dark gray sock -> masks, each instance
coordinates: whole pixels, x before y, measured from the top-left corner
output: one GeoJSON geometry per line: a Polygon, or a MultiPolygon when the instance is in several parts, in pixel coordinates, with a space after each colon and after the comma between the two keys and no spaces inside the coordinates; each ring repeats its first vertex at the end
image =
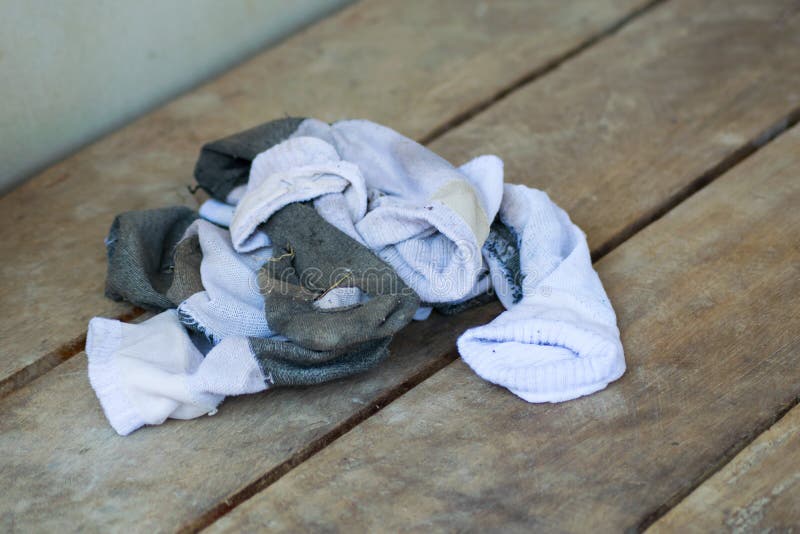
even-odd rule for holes
{"type": "Polygon", "coordinates": [[[305,118],[288,117],[271,121],[245,131],[205,144],[202,149],[194,170],[195,178],[200,187],[215,199],[225,202],[228,195],[233,188],[247,183],[252,160],[260,153],[290,137],[305,118]]]}
{"type": "Polygon", "coordinates": [[[173,282],[175,265],[173,254],[178,243],[189,225],[197,218],[197,214],[187,207],[176,206],[159,209],[125,212],[115,218],[106,240],[108,264],[105,295],[115,300],[123,300],[146,309],[157,311],[175,307],[175,303],[166,294],[173,282]]]}
{"type": "Polygon", "coordinates": [[[249,338],[249,345],[269,385],[281,386],[314,385],[361,373],[375,366],[389,354],[388,348],[390,337],[370,341],[354,347],[350,347],[344,351],[316,351],[301,347],[295,343],[261,338],[249,338]]]}
{"type": "Polygon", "coordinates": [[[419,305],[419,297],[396,274],[392,268],[368,249],[328,223],[311,206],[295,203],[286,206],[273,215],[264,227],[273,244],[273,256],[258,272],[259,289],[265,296],[265,313],[271,329],[301,346],[315,351],[338,350],[391,336],[410,322],[419,305]],[[328,290],[335,288],[357,287],[370,298],[367,302],[343,308],[321,309],[314,305],[328,290]]]}
{"type": "Polygon", "coordinates": [[[202,252],[198,235],[191,235],[177,244],[173,256],[174,271],[171,284],[166,293],[167,298],[174,304],[178,305],[193,294],[204,290],[201,277],[200,270],[202,259],[202,252]]]}

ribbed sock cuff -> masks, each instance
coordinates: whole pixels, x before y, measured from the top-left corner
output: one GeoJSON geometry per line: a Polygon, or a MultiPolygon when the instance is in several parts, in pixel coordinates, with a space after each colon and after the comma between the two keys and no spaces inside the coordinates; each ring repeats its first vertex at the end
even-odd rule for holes
{"type": "Polygon", "coordinates": [[[88,358],[88,373],[90,382],[106,416],[114,430],[120,435],[127,435],[146,424],[142,417],[134,408],[124,390],[122,381],[116,367],[113,356],[122,343],[122,333],[123,325],[119,321],[100,318],[94,318],[90,321],[87,334],[86,351],[88,358]]]}
{"type": "Polygon", "coordinates": [[[588,325],[580,325],[564,321],[532,318],[505,323],[491,324],[469,330],[458,339],[459,352],[464,360],[478,375],[491,382],[505,387],[529,402],[558,402],[571,399],[601,390],[609,383],[619,378],[625,372],[625,362],[620,341],[601,332],[588,329],[588,325]]]}

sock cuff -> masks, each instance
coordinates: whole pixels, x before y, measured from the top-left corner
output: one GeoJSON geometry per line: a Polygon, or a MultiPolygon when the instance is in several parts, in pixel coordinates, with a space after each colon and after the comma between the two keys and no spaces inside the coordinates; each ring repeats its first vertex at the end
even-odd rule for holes
{"type": "Polygon", "coordinates": [[[88,371],[89,379],[108,421],[118,434],[124,436],[146,424],[142,417],[134,407],[124,389],[123,382],[120,378],[113,356],[122,344],[123,336],[122,331],[125,325],[118,321],[101,318],[94,318],[90,321],[87,334],[86,351],[88,359],[88,371]]]}
{"type": "Polygon", "coordinates": [[[524,398],[536,399],[531,402],[557,402],[594,392],[620,377],[626,371],[622,346],[617,337],[570,322],[535,318],[528,318],[506,323],[494,323],[468,330],[458,339],[458,347],[463,359],[475,372],[488,381],[506,387],[524,398]]]}

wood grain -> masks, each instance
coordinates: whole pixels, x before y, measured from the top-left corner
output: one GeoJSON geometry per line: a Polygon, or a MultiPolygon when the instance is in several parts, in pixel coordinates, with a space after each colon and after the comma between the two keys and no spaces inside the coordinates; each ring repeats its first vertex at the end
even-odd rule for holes
{"type": "Polygon", "coordinates": [[[795,407],[774,425],[738,454],[730,463],[701,485],[646,532],[653,534],[664,532],[710,532],[717,531],[740,532],[765,532],[769,531],[790,532],[800,526],[800,427],[800,407],[795,407]]]}
{"type": "Polygon", "coordinates": [[[202,143],[287,114],[332,119],[363,116],[384,123],[418,139],[425,137],[529,75],[585,44],[645,4],[647,0],[583,0],[554,4],[546,0],[513,0],[500,3],[475,0],[405,1],[378,0],[358,4],[347,9],[90,146],[48,170],[0,200],[0,308],[5,312],[0,327],[0,395],[81,350],[84,329],[90,317],[131,315],[131,307],[104,299],[105,259],[102,241],[115,214],[124,211],[176,204],[197,205],[185,187],[192,182],[193,165],[202,143]]]}
{"type": "MultiPolygon", "coordinates": [[[[179,525],[202,525],[256,489],[268,484],[375,410],[373,403],[383,405],[453,358],[454,338],[468,325],[487,321],[500,311],[497,305],[454,319],[435,318],[404,333],[397,338],[392,359],[374,373],[358,379],[306,390],[287,390],[226,402],[215,418],[188,422],[172,422],[157,428],[142,430],[125,439],[116,437],[104,419],[85,377],[85,359],[83,355],[42,377],[0,402],[0,450],[15,451],[0,458],[0,481],[15,489],[0,496],[0,527],[58,526],[62,530],[105,527],[170,530],[179,525]]],[[[433,147],[458,162],[475,153],[497,151],[507,159],[508,180],[542,185],[543,175],[537,169],[543,167],[554,173],[548,189],[557,192],[559,187],[572,187],[575,193],[559,200],[580,223],[596,232],[606,231],[594,218],[608,217],[608,211],[620,210],[636,215],[639,211],[627,207],[627,202],[640,202],[631,194],[601,206],[592,201],[592,195],[604,195],[604,188],[639,188],[638,180],[673,180],[676,174],[690,184],[717,167],[721,160],[706,153],[704,149],[725,160],[735,152],[731,139],[725,149],[684,127],[665,140],[659,129],[670,128],[677,102],[662,113],[650,113],[651,122],[633,122],[642,134],[639,143],[626,142],[631,135],[621,123],[611,126],[600,120],[590,121],[591,128],[564,128],[555,121],[542,124],[550,130],[549,152],[541,148],[541,137],[523,135],[536,127],[529,122],[546,106],[568,109],[583,118],[593,110],[596,102],[580,91],[570,92],[567,100],[567,88],[557,85],[529,110],[512,116],[508,103],[516,100],[516,94],[436,140],[433,147]],[[629,159],[651,158],[647,177],[629,175],[617,161],[619,150],[625,150],[629,159]],[[593,140],[604,127],[616,132],[618,144],[605,137],[593,150],[593,140]],[[592,160],[580,168],[592,170],[579,175],[569,164],[570,157],[592,160]],[[676,155],[663,172],[661,150],[669,149],[676,155]],[[569,171],[562,186],[556,179],[559,164],[569,171]],[[505,121],[502,127],[486,130],[492,116],[505,121]],[[616,174],[606,172],[607,164],[618,170],[616,174]],[[680,157],[682,149],[697,157],[680,157]],[[554,143],[560,127],[564,138],[554,143]]],[[[769,42],[755,30],[774,29],[774,9],[766,15],[757,10],[747,10],[743,2],[709,4],[727,25],[733,11],[741,19],[724,41],[718,28],[715,39],[703,40],[700,36],[722,25],[700,3],[670,2],[632,23],[629,31],[642,24],[646,31],[637,30],[639,41],[631,49],[628,29],[588,51],[595,55],[600,48],[611,47],[612,52],[591,57],[611,63],[607,69],[596,67],[592,74],[610,73],[604,80],[606,91],[615,94],[626,91],[634,73],[615,81],[621,68],[614,65],[632,61],[630,54],[650,54],[649,69],[670,58],[657,56],[645,43],[648,34],[658,34],[658,46],[674,52],[674,42],[688,40],[697,46],[683,52],[712,54],[708,49],[734,40],[739,48],[752,50],[748,59],[775,65],[757,67],[762,78],[776,83],[793,73],[784,72],[787,60],[784,54],[762,55],[754,53],[772,46],[793,46],[793,41],[782,33],[776,33],[783,41],[769,42]]],[[[715,124],[720,135],[732,127],[747,147],[747,135],[773,123],[776,117],[785,116],[796,101],[790,95],[755,82],[743,88],[751,105],[758,104],[763,110],[760,116],[738,106],[727,106],[727,100],[709,90],[701,94],[704,98],[719,97],[699,105],[690,94],[683,94],[685,105],[715,124]]],[[[228,123],[221,103],[210,105],[215,112],[211,127],[195,117],[203,114],[203,98],[197,99],[207,88],[182,100],[185,112],[180,124],[168,128],[171,141],[184,139],[183,126],[191,124],[200,134],[181,149],[183,163],[161,163],[174,172],[192,161],[199,143],[211,129],[235,131],[246,116],[257,122],[262,118],[248,102],[267,81],[263,72],[254,87],[239,82],[237,89],[248,93],[229,96],[224,102],[243,100],[233,108],[251,111],[228,123]]],[[[629,308],[644,304],[626,316],[629,322],[652,308],[664,317],[666,311],[655,306],[670,294],[656,273],[642,269],[642,278],[635,271],[616,275],[616,288],[638,283],[625,289],[638,296],[636,301],[624,301],[629,308]]],[[[396,114],[396,122],[410,125],[406,130],[419,138],[431,134],[419,122],[427,119],[405,117],[418,111],[380,109],[376,119],[393,124],[386,116],[396,114]]],[[[570,66],[572,60],[520,92],[539,91],[536,87],[551,78],[573,73],[560,83],[582,84],[570,66]]],[[[520,426],[530,417],[529,407],[519,408],[519,402],[509,398],[507,407],[490,415],[517,414],[520,426]]],[[[661,347],[679,342],[668,326],[658,324],[651,333],[661,347]]],[[[605,419],[604,407],[578,400],[574,405],[584,407],[583,420],[605,419]]],[[[141,142],[150,143],[140,157],[158,155],[165,160],[174,154],[147,139],[146,131],[141,131],[141,142]]],[[[408,446],[425,452],[425,442],[400,439],[395,444],[398,453],[409,455],[408,446]]],[[[658,267],[664,251],[654,246],[638,252],[650,260],[647,265],[658,267]]],[[[628,404],[609,390],[598,398],[611,405],[623,404],[633,412],[639,399],[628,404]]],[[[130,174],[110,180],[136,198],[137,187],[127,185],[130,174]]],[[[153,191],[163,193],[170,173],[156,175],[162,181],[149,183],[153,191]]],[[[462,382],[470,387],[486,387],[463,368],[462,382]]],[[[444,410],[449,404],[447,393],[427,400],[444,410]]],[[[543,446],[553,439],[545,430],[531,442],[543,446]]],[[[656,101],[668,98],[671,89],[667,87],[651,96],[656,101]]],[[[446,432],[441,439],[442,454],[452,446],[446,432]]],[[[455,454],[441,468],[453,467],[459,473],[455,454]]],[[[660,385],[659,374],[651,369],[647,379],[660,385]]],[[[638,114],[633,110],[615,117],[627,121],[638,114]]],[[[606,241],[590,235],[595,251],[606,241]]],[[[650,346],[643,340],[650,332],[641,332],[637,347],[650,346]]],[[[639,223],[634,217],[619,226],[626,228],[639,223]]],[[[462,71],[472,77],[477,71],[474,64],[462,71]]],[[[661,402],[677,412],[677,405],[662,397],[661,402]]],[[[231,88],[238,84],[233,76],[224,78],[231,88]]],[[[670,250],[680,253],[682,244],[670,243],[670,250]]],[[[509,432],[504,427],[494,438],[499,440],[509,432]]],[[[763,375],[760,384],[773,380],[771,375],[763,375]]],[[[97,216],[111,218],[114,209],[97,216]]],[[[439,386],[446,392],[452,379],[439,386]]],[[[344,503],[350,493],[338,492],[344,503]]],[[[440,468],[431,468],[432,476],[441,473],[440,468]]],[[[672,272],[677,268],[669,262],[666,271],[672,272]]],[[[89,266],[81,263],[84,272],[91,274],[89,266]]],[[[335,42],[337,32],[331,30],[330,39],[335,42]]],[[[498,56],[490,61],[512,61],[498,56]]],[[[165,109],[182,109],[178,103],[165,109]]],[[[669,244],[663,235],[659,246],[669,244]]],[[[403,481],[389,483],[389,490],[403,481]]],[[[383,495],[384,488],[369,497],[383,495]]],[[[646,196],[656,204],[654,193],[646,196]]],[[[724,71],[727,77],[735,77],[735,73],[724,71]]],[[[138,197],[142,205],[151,200],[138,197]]],[[[405,84],[398,76],[393,83],[405,84]]],[[[61,328],[53,321],[53,332],[61,328]]],[[[155,164],[152,171],[164,172],[155,164]]],[[[512,477],[510,485],[520,482],[512,477]]],[[[569,480],[581,480],[573,474],[569,480]]],[[[583,61],[583,54],[573,61],[583,61]]],[[[83,311],[70,309],[75,315],[83,311]]]]}
{"type": "Polygon", "coordinates": [[[496,153],[504,159],[507,181],[526,183],[547,191],[588,235],[590,246],[602,254],[697,187],[706,182],[800,117],[800,4],[793,0],[675,0],[662,4],[599,45],[593,47],[541,79],[516,92],[435,143],[431,147],[452,161],[463,161],[479,153],[496,153]]]}
{"type": "Polygon", "coordinates": [[[532,532],[618,531],[641,526],[653,513],[682,496],[769,423],[779,410],[796,399],[800,371],[796,357],[800,348],[800,212],[794,208],[800,204],[800,128],[795,128],[616,249],[596,265],[618,315],[629,369],[622,379],[595,395],[556,405],[529,405],[506,390],[483,381],[460,361],[450,364],[214,524],[210,531],[246,531],[257,528],[281,531],[323,530],[344,532],[416,530],[532,532]]]}
{"type": "Polygon", "coordinates": [[[122,439],[111,429],[87,380],[86,356],[83,352],[0,401],[0,488],[0,531],[120,531],[153,532],[174,531],[183,525],[207,522],[205,516],[215,516],[218,505],[241,498],[236,493],[265,483],[335,437],[341,430],[374,412],[374,405],[384,403],[412,385],[414,375],[426,376],[452,360],[455,340],[464,328],[482,323],[486,310],[477,309],[453,319],[435,315],[428,321],[415,323],[391,345],[392,355],[374,371],[355,379],[343,380],[311,388],[288,388],[225,400],[217,415],[188,421],[167,421],[164,425],[142,429],[122,439]]]}

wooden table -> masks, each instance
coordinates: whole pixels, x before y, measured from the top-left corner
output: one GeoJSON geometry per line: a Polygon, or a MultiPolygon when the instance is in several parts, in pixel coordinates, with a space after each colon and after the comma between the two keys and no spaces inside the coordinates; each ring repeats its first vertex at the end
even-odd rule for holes
{"type": "Polygon", "coordinates": [[[800,529],[800,210],[800,31],[798,0],[572,0],[568,1],[374,0],[353,5],[86,148],[0,199],[0,311],[0,531],[235,531],[248,529],[360,531],[435,530],[570,531],[743,531],[800,529]],[[459,359],[453,342],[466,327],[487,322],[501,311],[499,304],[413,324],[394,340],[391,359],[367,375],[314,388],[286,389],[228,400],[215,417],[171,422],[120,438],[110,428],[87,381],[84,331],[94,315],[142,320],[143,311],[104,298],[105,259],[102,240],[116,212],[198,202],[186,189],[201,143],[285,114],[325,118],[365,117],[395,127],[456,163],[486,152],[505,159],[507,180],[543,189],[586,231],[598,271],[618,314],[628,366],[625,376],[598,394],[561,404],[533,405],[479,379],[459,359]]]}

